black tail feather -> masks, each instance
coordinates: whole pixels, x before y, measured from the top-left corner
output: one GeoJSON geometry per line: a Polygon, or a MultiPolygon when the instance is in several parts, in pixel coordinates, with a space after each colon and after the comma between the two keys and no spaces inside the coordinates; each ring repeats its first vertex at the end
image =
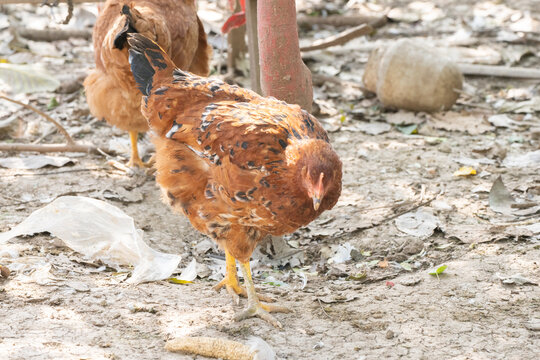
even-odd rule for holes
{"type": "Polygon", "coordinates": [[[120,32],[116,34],[115,38],[113,43],[115,48],[122,50],[126,43],[128,34],[137,33],[137,31],[133,25],[133,19],[130,11],[130,7],[127,5],[123,5],[122,10],[122,14],[126,16],[126,20],[124,26],[120,32]]]}
{"type": "Polygon", "coordinates": [[[138,34],[131,34],[126,38],[130,47],[129,52],[129,62],[136,82],[139,89],[143,95],[148,96],[152,90],[155,73],[168,69],[171,76],[174,69],[174,65],[165,52],[154,42],[142,35],[138,34]]]}

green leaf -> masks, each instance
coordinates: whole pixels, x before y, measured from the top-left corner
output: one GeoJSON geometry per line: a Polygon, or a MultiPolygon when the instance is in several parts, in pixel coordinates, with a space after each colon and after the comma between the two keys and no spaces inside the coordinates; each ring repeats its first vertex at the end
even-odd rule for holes
{"type": "Polygon", "coordinates": [[[188,284],[193,283],[193,281],[181,280],[177,278],[173,277],[172,277],[168,279],[169,282],[177,284],[188,284]]]}
{"type": "Polygon", "coordinates": [[[346,279],[346,280],[350,280],[359,281],[364,280],[367,276],[367,274],[365,273],[359,273],[355,275],[349,275],[346,279]]]}
{"type": "Polygon", "coordinates": [[[340,117],[340,122],[343,123],[346,121],[346,115],[344,114],[343,113],[340,117]]]}
{"type": "Polygon", "coordinates": [[[430,272],[429,275],[437,276],[438,279],[440,275],[446,270],[448,266],[446,265],[442,265],[433,272],[430,272]]]}
{"type": "Polygon", "coordinates": [[[409,125],[403,125],[405,126],[396,125],[396,128],[401,132],[404,134],[409,135],[414,134],[418,134],[418,125],[416,124],[413,124],[409,125]]]}
{"type": "Polygon", "coordinates": [[[408,271],[412,271],[412,269],[411,265],[407,262],[406,261],[401,263],[400,262],[400,266],[404,269],[408,271]]]}
{"type": "Polygon", "coordinates": [[[46,72],[42,67],[35,65],[20,65],[8,63],[0,63],[0,80],[6,83],[10,88],[11,92],[16,93],[28,93],[50,91],[54,91],[60,84],[60,82],[46,72]]]}
{"type": "Polygon", "coordinates": [[[57,101],[56,97],[52,97],[47,107],[48,110],[51,110],[58,106],[59,106],[58,99],[57,101]]]}

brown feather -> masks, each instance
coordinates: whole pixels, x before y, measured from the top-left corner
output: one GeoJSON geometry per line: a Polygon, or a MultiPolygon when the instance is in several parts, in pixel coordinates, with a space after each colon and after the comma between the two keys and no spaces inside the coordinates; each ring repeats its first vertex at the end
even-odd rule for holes
{"type": "Polygon", "coordinates": [[[90,73],[84,83],[88,104],[93,115],[127,131],[143,132],[148,130],[147,122],[140,112],[141,94],[137,89],[129,66],[127,46],[120,50],[114,46],[115,38],[125,25],[126,15],[122,14],[122,6],[129,5],[133,26],[137,32],[155,41],[170,55],[176,66],[206,76],[209,71],[209,58],[211,54],[211,47],[207,44],[203,26],[197,16],[195,0],[108,0],[98,18],[93,33],[96,68],[90,73]]]}

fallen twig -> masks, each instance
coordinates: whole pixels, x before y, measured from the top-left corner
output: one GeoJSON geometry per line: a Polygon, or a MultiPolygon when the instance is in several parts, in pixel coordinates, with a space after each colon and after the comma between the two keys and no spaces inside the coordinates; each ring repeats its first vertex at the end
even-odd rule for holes
{"type": "Polygon", "coordinates": [[[21,173],[12,174],[4,175],[0,175],[0,177],[15,177],[32,176],[53,175],[68,173],[83,172],[96,171],[105,170],[105,168],[85,168],[83,169],[72,169],[56,171],[43,172],[21,173]]]}
{"type": "MultiPolygon", "coordinates": [[[[53,123],[64,136],[65,137],[68,144],[69,145],[75,145],[74,141],[64,127],[63,127],[55,120],[51,117],[40,110],[28,104],[23,103],[19,101],[12,99],[2,95],[0,95],[0,99],[3,99],[22,106],[27,109],[31,110],[40,115],[50,122],[53,123]]],[[[15,144],[10,144],[13,145],[17,145],[15,144]]],[[[34,150],[29,150],[32,151],[34,150]]]]}
{"type": "Polygon", "coordinates": [[[310,51],[322,49],[327,48],[333,46],[345,44],[351,40],[361,36],[369,34],[373,32],[373,27],[366,24],[361,24],[363,25],[356,26],[329,37],[328,38],[315,41],[312,45],[299,48],[302,51],[310,51]]]}
{"type": "Polygon", "coordinates": [[[388,19],[385,15],[381,16],[366,16],[360,15],[352,16],[333,15],[325,17],[303,16],[299,16],[297,19],[298,26],[328,25],[339,27],[340,26],[355,26],[364,24],[368,24],[374,28],[380,27],[386,24],[388,19]]]}
{"type": "MultiPolygon", "coordinates": [[[[43,153],[56,152],[71,152],[94,153],[99,154],[98,148],[94,145],[86,145],[74,143],[70,144],[35,144],[13,143],[6,144],[0,144],[0,151],[16,151],[23,152],[27,151],[43,153]]],[[[111,152],[111,150],[105,149],[107,152],[111,152]]]]}
{"type": "Polygon", "coordinates": [[[31,29],[20,27],[15,28],[15,30],[18,35],[24,38],[35,41],[43,41],[50,42],[60,40],[67,40],[71,38],[82,38],[88,40],[92,38],[92,31],[84,29],[83,30],[77,29],[31,29]]]}
{"type": "Polygon", "coordinates": [[[436,194],[436,195],[429,199],[425,201],[421,202],[414,206],[403,211],[401,211],[386,218],[376,223],[374,223],[369,226],[360,228],[353,231],[351,232],[354,233],[359,232],[364,230],[369,229],[380,226],[381,225],[395,219],[400,216],[405,214],[416,210],[421,207],[429,204],[438,197],[441,193],[440,192],[436,194]]]}
{"type": "Polygon", "coordinates": [[[317,300],[321,309],[326,316],[330,319],[332,319],[332,317],[327,313],[322,305],[321,301],[318,297],[317,300]]]}
{"type": "Polygon", "coordinates": [[[463,74],[468,75],[492,76],[503,77],[530,79],[540,79],[540,70],[528,68],[518,67],[494,66],[486,65],[466,64],[460,63],[456,65],[463,74]]]}
{"type": "Polygon", "coordinates": [[[62,23],[64,25],[69,23],[73,15],[74,6],[73,4],[73,0],[66,0],[67,2],[68,9],[68,13],[66,17],[62,23]]]}

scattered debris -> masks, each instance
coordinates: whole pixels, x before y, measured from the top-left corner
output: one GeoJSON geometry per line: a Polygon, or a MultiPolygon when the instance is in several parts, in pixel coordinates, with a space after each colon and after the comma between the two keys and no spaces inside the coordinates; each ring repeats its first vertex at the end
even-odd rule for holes
{"type": "Polygon", "coordinates": [[[53,156],[39,155],[34,156],[20,157],[0,158],[0,167],[15,169],[36,169],[48,166],[61,167],[70,164],[74,164],[76,160],[66,157],[53,156]]]}
{"type": "Polygon", "coordinates": [[[497,275],[501,281],[504,285],[538,285],[538,282],[536,282],[527,278],[526,278],[520,274],[516,274],[511,276],[504,276],[497,274],[497,275]]]}
{"type": "Polygon", "coordinates": [[[489,193],[489,205],[492,210],[509,216],[512,212],[512,206],[515,202],[509,191],[506,188],[500,175],[495,181],[489,193]]]}
{"type": "Polygon", "coordinates": [[[465,177],[478,174],[477,173],[476,171],[473,167],[469,166],[463,166],[453,173],[453,176],[460,176],[465,177]]]}
{"type": "Polygon", "coordinates": [[[346,243],[338,245],[334,255],[328,260],[328,263],[340,264],[348,261],[351,260],[351,252],[354,248],[352,246],[349,242],[346,242],[346,243]]]}
{"type": "Polygon", "coordinates": [[[438,218],[431,213],[427,208],[420,208],[414,212],[410,212],[400,216],[395,221],[396,227],[401,231],[406,234],[412,235],[421,238],[427,238],[431,236],[436,228],[440,226],[440,222],[438,218]]]}
{"type": "Polygon", "coordinates": [[[131,283],[137,283],[165,279],[177,268],[181,256],[157,252],[143,242],[143,231],[135,228],[133,219],[114,206],[99,200],[83,197],[65,196],[56,199],[46,206],[32,213],[28,218],[8,232],[0,234],[0,244],[7,242],[11,238],[22,235],[28,235],[46,231],[62,239],[67,246],[91,259],[99,259],[110,266],[117,267],[121,265],[134,265],[134,270],[131,277],[127,281],[131,283]]]}

